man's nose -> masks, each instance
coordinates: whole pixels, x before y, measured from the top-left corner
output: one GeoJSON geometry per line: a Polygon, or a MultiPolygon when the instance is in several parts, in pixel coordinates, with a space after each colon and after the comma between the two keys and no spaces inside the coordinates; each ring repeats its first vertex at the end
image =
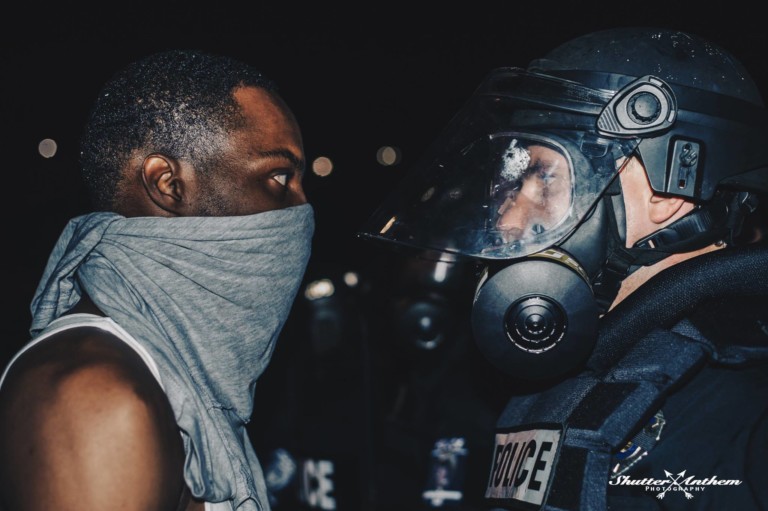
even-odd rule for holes
{"type": "Polygon", "coordinates": [[[497,228],[505,233],[506,237],[510,240],[521,239],[527,232],[534,210],[536,206],[533,200],[524,194],[520,193],[503,212],[497,223],[497,228]]]}
{"type": "Polygon", "coordinates": [[[292,206],[296,206],[301,205],[307,203],[307,199],[301,182],[298,182],[295,186],[291,191],[290,204],[292,206]]]}

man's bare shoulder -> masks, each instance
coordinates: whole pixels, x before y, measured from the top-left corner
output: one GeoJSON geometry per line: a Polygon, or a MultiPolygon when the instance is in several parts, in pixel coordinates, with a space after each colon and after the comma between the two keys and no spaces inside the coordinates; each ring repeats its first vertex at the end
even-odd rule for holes
{"type": "Polygon", "coordinates": [[[46,416],[50,415],[50,406],[66,405],[64,412],[77,412],[89,414],[94,406],[103,411],[142,401],[151,402],[155,400],[165,401],[164,393],[144,362],[132,348],[109,332],[93,327],[77,327],[55,334],[34,345],[19,356],[11,366],[0,390],[0,407],[12,407],[17,411],[31,412],[37,409],[47,409],[46,416]],[[97,404],[94,400],[108,400],[97,404]]]}
{"type": "Polygon", "coordinates": [[[108,332],[93,327],[79,327],[55,334],[28,349],[11,366],[0,391],[0,495],[13,510],[52,508],[105,509],[113,508],[138,509],[175,509],[182,489],[183,450],[178,430],[165,394],[143,361],[132,348],[108,332]]]}

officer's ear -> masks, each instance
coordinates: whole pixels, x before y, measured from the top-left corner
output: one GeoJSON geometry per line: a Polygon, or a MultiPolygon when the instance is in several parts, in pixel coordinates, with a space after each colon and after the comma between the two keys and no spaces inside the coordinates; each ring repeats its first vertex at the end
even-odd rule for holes
{"type": "Polygon", "coordinates": [[[679,213],[686,213],[694,207],[692,203],[680,197],[672,196],[663,196],[654,194],[649,198],[648,210],[649,220],[655,224],[662,225],[666,223],[677,216],[683,216],[679,213]]]}
{"type": "Polygon", "coordinates": [[[186,195],[187,189],[183,169],[178,160],[158,153],[154,153],[147,156],[142,162],[141,173],[142,181],[147,194],[154,204],[160,208],[172,214],[183,215],[186,209],[188,202],[186,195]]]}

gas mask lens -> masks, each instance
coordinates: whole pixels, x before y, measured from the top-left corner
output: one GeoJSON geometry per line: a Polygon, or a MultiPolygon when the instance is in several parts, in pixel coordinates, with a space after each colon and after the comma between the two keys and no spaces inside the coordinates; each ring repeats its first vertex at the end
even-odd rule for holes
{"type": "Polygon", "coordinates": [[[571,212],[573,193],[573,171],[567,154],[553,143],[507,134],[492,136],[491,146],[495,147],[496,161],[490,165],[493,175],[491,180],[488,224],[487,229],[490,239],[486,251],[497,251],[507,245],[513,252],[520,252],[523,246],[537,242],[561,225],[571,212]]]}

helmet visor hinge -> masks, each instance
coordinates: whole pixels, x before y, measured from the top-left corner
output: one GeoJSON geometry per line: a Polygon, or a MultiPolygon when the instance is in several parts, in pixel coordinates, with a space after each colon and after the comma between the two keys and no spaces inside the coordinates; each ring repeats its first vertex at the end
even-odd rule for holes
{"type": "Polygon", "coordinates": [[[670,86],[659,78],[650,75],[646,75],[630,83],[618,91],[603,109],[597,121],[597,129],[601,134],[613,136],[632,136],[656,134],[666,130],[672,126],[677,116],[677,106],[675,96],[670,86]]]}

